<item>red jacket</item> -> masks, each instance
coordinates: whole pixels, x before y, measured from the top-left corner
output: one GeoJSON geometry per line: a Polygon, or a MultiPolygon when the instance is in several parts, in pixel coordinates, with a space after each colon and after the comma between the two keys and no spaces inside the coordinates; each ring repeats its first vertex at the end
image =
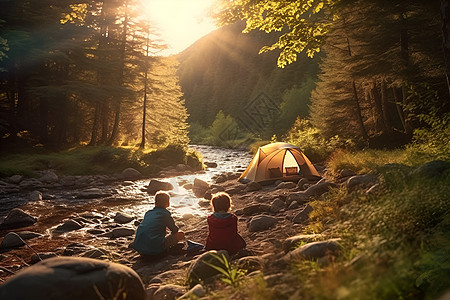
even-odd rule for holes
{"type": "Polygon", "coordinates": [[[229,254],[234,254],[245,247],[245,242],[242,238],[237,231],[237,219],[236,215],[232,214],[216,213],[217,217],[215,214],[209,215],[207,219],[209,227],[209,233],[206,242],[206,250],[227,250],[229,254]]]}

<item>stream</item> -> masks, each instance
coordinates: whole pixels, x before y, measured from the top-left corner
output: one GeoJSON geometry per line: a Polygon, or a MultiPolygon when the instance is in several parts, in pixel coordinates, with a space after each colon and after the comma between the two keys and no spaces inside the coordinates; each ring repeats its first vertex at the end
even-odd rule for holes
{"type": "MultiPolygon", "coordinates": [[[[65,219],[70,218],[77,215],[86,219],[96,217],[106,219],[113,219],[117,211],[134,216],[137,220],[143,218],[145,212],[153,207],[153,197],[147,193],[146,189],[151,179],[155,179],[171,183],[174,189],[169,192],[171,196],[171,205],[169,209],[175,219],[203,218],[210,213],[210,208],[199,205],[199,199],[194,195],[192,190],[184,188],[185,184],[192,183],[197,178],[212,184],[214,177],[224,173],[231,173],[242,172],[253,157],[246,151],[199,145],[189,146],[202,154],[204,162],[212,162],[217,163],[217,167],[207,169],[197,173],[161,178],[152,178],[130,181],[117,181],[100,186],[89,186],[85,188],[98,188],[109,193],[109,197],[83,199],[77,196],[79,189],[64,187],[52,189],[37,188],[43,195],[42,200],[32,201],[30,195],[32,191],[26,190],[15,193],[0,194],[0,217],[4,217],[12,207],[19,207],[39,219],[32,230],[49,236],[53,236],[53,229],[65,219]]],[[[62,234],[67,237],[82,234],[88,230],[98,227],[95,222],[79,231],[62,234]]]]}

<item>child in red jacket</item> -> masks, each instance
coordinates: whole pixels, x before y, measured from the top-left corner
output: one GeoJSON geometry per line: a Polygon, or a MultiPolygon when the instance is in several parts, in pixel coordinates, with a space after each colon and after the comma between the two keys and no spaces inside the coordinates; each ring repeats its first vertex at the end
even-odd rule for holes
{"type": "Polygon", "coordinates": [[[237,233],[237,218],[235,214],[230,213],[231,203],[231,198],[227,193],[221,192],[213,195],[211,202],[214,213],[208,216],[207,220],[209,227],[209,233],[206,242],[206,250],[226,250],[231,255],[235,254],[241,249],[245,248],[246,244],[242,237],[237,233]]]}

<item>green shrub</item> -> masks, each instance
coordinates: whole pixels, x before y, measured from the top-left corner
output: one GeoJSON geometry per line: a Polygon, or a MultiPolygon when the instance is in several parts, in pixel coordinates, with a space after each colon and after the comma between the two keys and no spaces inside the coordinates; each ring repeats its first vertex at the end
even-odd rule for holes
{"type": "Polygon", "coordinates": [[[298,117],[289,131],[284,138],[285,142],[295,145],[299,147],[311,161],[316,162],[325,161],[333,151],[340,148],[347,149],[353,149],[355,144],[350,140],[343,140],[336,136],[327,140],[321,135],[318,129],[313,127],[309,121],[298,117]]]}

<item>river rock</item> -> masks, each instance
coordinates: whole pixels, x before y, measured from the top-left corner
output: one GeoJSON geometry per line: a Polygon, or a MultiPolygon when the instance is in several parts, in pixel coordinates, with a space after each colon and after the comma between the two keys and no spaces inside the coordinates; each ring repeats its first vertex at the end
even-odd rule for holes
{"type": "Polygon", "coordinates": [[[275,199],[272,203],[270,209],[271,212],[276,213],[280,211],[281,210],[286,207],[286,205],[283,201],[279,199],[275,199]]]}
{"type": "Polygon", "coordinates": [[[24,242],[23,240],[18,234],[13,232],[10,232],[6,234],[6,235],[3,239],[0,245],[0,248],[4,249],[8,249],[13,248],[20,247],[26,244],[24,242]]]}
{"type": "Polygon", "coordinates": [[[154,194],[159,191],[166,191],[173,190],[174,186],[170,183],[153,179],[149,182],[149,184],[147,188],[147,192],[150,194],[154,194]]]}
{"type": "Polygon", "coordinates": [[[299,259],[300,258],[311,260],[318,259],[324,256],[329,255],[336,255],[342,247],[339,244],[340,239],[330,239],[330,240],[314,242],[306,244],[286,254],[283,258],[285,260],[299,259]]]}
{"type": "Polygon", "coordinates": [[[89,249],[93,249],[93,247],[87,246],[83,244],[79,243],[73,243],[66,246],[62,254],[64,256],[70,256],[77,255],[86,251],[89,249]]]}
{"type": "Polygon", "coordinates": [[[121,176],[123,179],[130,180],[138,179],[142,177],[142,174],[137,170],[133,168],[127,168],[122,171],[121,176]]]}
{"type": "Polygon", "coordinates": [[[24,227],[32,225],[37,222],[37,218],[30,215],[22,210],[18,208],[13,208],[7,215],[3,222],[1,227],[13,228],[17,228],[24,227]]]}
{"type": "Polygon", "coordinates": [[[242,192],[242,190],[243,192],[246,186],[244,185],[235,185],[237,186],[233,186],[226,189],[226,190],[224,191],[230,195],[238,194],[242,192]]]}
{"type": "Polygon", "coordinates": [[[52,183],[57,182],[59,178],[58,177],[54,171],[49,170],[45,172],[43,176],[39,178],[39,181],[46,183],[52,183]]]}
{"type": "Polygon", "coordinates": [[[300,204],[302,204],[308,201],[309,197],[310,196],[303,191],[298,191],[300,192],[295,192],[289,193],[289,194],[286,199],[286,202],[288,205],[292,203],[292,202],[296,202],[300,204]]]}
{"type": "Polygon", "coordinates": [[[226,268],[220,262],[217,258],[217,256],[222,257],[222,253],[229,261],[229,256],[227,251],[223,250],[218,251],[212,250],[202,254],[195,259],[191,264],[187,272],[187,278],[191,288],[192,287],[201,282],[206,281],[216,275],[221,273],[217,270],[204,263],[206,262],[215,265],[219,267],[226,268]]]}
{"type": "Polygon", "coordinates": [[[41,201],[43,199],[42,194],[40,191],[32,191],[30,194],[29,199],[32,201],[41,201]]]}
{"type": "Polygon", "coordinates": [[[98,259],[102,257],[103,256],[108,257],[106,256],[110,256],[110,254],[107,250],[103,249],[93,248],[95,249],[90,249],[87,251],[81,254],[81,257],[85,257],[98,259]]]}
{"type": "Polygon", "coordinates": [[[297,187],[297,185],[293,182],[283,182],[279,183],[276,187],[276,189],[292,189],[297,187]]]}
{"type": "Polygon", "coordinates": [[[196,285],[189,290],[189,291],[179,298],[180,299],[195,299],[204,297],[206,295],[206,291],[204,287],[200,284],[196,284],[196,285]]]}
{"type": "Polygon", "coordinates": [[[217,163],[213,162],[204,162],[204,166],[205,165],[209,168],[217,168],[218,164],[217,166],[217,163]]]}
{"type": "Polygon", "coordinates": [[[261,184],[260,184],[256,182],[252,181],[253,182],[250,182],[246,185],[245,190],[247,192],[251,192],[261,190],[262,188],[261,184]]]}
{"type": "Polygon", "coordinates": [[[309,184],[310,183],[308,179],[304,178],[301,178],[297,183],[297,188],[302,191],[306,189],[305,188],[304,185],[307,184],[309,184]]]}
{"type": "Polygon", "coordinates": [[[351,189],[357,186],[371,186],[377,183],[377,176],[373,174],[366,174],[362,175],[356,175],[351,177],[346,181],[346,185],[348,189],[351,189]]]}
{"type": "Polygon", "coordinates": [[[252,217],[249,222],[249,226],[248,229],[250,232],[254,232],[261,231],[268,229],[277,223],[277,219],[274,217],[266,215],[259,215],[252,217]]]}
{"type": "Polygon", "coordinates": [[[184,295],[186,289],[182,286],[171,284],[166,284],[168,285],[163,285],[158,288],[153,294],[151,298],[153,300],[174,300],[184,295]]]}
{"type": "Polygon", "coordinates": [[[34,238],[44,236],[41,234],[29,231],[23,231],[21,232],[17,232],[18,235],[24,240],[32,239],[34,238]]]}
{"type": "Polygon", "coordinates": [[[112,238],[125,237],[134,235],[135,231],[134,229],[125,227],[118,227],[120,228],[115,228],[111,231],[112,237],[112,238]]]}
{"type": "Polygon", "coordinates": [[[114,217],[114,221],[118,223],[123,224],[131,222],[134,218],[134,217],[128,214],[120,212],[117,212],[115,216],[114,217]]]}
{"type": "Polygon", "coordinates": [[[9,182],[14,184],[18,184],[22,181],[23,177],[22,175],[14,175],[8,178],[8,180],[9,182]]]}
{"type": "Polygon", "coordinates": [[[0,286],[0,299],[19,300],[25,299],[42,300],[58,300],[63,299],[68,300],[91,299],[110,299],[115,295],[119,288],[123,289],[123,293],[127,295],[127,299],[140,300],[145,300],[145,291],[141,280],[135,271],[130,268],[120,264],[102,261],[88,258],[62,257],[56,257],[47,259],[34,265],[24,269],[8,280],[0,286]]]}
{"type": "Polygon", "coordinates": [[[257,256],[245,256],[247,257],[242,257],[240,258],[235,262],[238,267],[242,269],[247,270],[247,274],[257,270],[261,270],[263,267],[263,263],[261,258],[257,256]]]}
{"type": "Polygon", "coordinates": [[[41,253],[33,254],[30,260],[30,264],[35,264],[43,260],[48,259],[53,257],[57,257],[57,254],[53,252],[43,252],[41,253]]]}
{"type": "Polygon", "coordinates": [[[337,184],[330,182],[323,181],[319,181],[319,182],[313,185],[312,185],[305,190],[305,194],[309,197],[319,197],[323,194],[327,192],[332,188],[337,187],[337,184]]]}
{"type": "Polygon", "coordinates": [[[69,220],[65,220],[64,223],[55,228],[54,231],[59,232],[67,232],[77,230],[83,228],[83,225],[82,225],[78,222],[72,219],[67,219],[69,220]]]}
{"type": "Polygon", "coordinates": [[[222,174],[218,176],[215,179],[215,183],[222,183],[227,181],[227,176],[224,174],[222,174]]]}
{"type": "Polygon", "coordinates": [[[270,211],[271,206],[266,204],[252,204],[254,205],[250,205],[243,208],[243,214],[247,216],[253,215],[255,214],[259,214],[263,212],[267,212],[270,211]]]}
{"type": "Polygon", "coordinates": [[[353,170],[349,169],[342,169],[339,173],[339,177],[342,178],[349,177],[357,175],[353,170]]]}
{"type": "Polygon", "coordinates": [[[111,193],[105,191],[99,188],[89,188],[84,190],[83,190],[76,195],[76,198],[85,199],[90,199],[107,197],[111,196],[111,193]]]}
{"type": "Polygon", "coordinates": [[[175,168],[176,171],[179,172],[183,172],[188,170],[188,166],[184,164],[177,164],[175,168]]]}
{"type": "Polygon", "coordinates": [[[309,204],[299,212],[293,219],[293,223],[298,224],[300,224],[304,222],[309,219],[309,215],[313,210],[313,209],[309,204]]]}
{"type": "Polygon", "coordinates": [[[309,243],[315,241],[323,236],[320,234],[298,234],[300,235],[293,236],[288,238],[284,240],[283,245],[282,244],[283,249],[286,253],[296,246],[301,244],[302,243],[309,243]]]}
{"type": "Polygon", "coordinates": [[[428,162],[418,167],[410,173],[412,175],[420,177],[429,178],[441,177],[444,176],[450,172],[450,162],[448,161],[437,160],[429,162],[428,162]]]}
{"type": "Polygon", "coordinates": [[[209,189],[209,184],[201,179],[195,178],[193,184],[193,189],[192,187],[195,196],[199,198],[202,198],[209,189]]]}

